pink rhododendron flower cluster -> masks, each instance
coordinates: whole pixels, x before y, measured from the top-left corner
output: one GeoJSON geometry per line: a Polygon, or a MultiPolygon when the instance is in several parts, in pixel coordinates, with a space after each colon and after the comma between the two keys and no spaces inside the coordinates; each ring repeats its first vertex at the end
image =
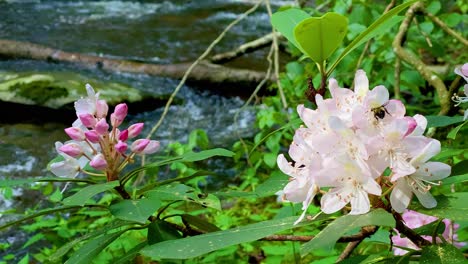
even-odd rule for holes
{"type": "Polygon", "coordinates": [[[383,86],[378,86],[370,90],[365,71],[360,70],[355,74],[354,91],[339,87],[337,80],[329,79],[330,99],[324,99],[320,94],[316,95],[317,110],[312,110],[300,104],[297,108],[298,113],[305,125],[296,130],[292,143],[289,149],[289,155],[294,162],[289,162],[283,154],[278,155],[277,162],[280,169],[292,178],[282,191],[284,199],[293,202],[302,202],[303,213],[296,223],[302,220],[312,200],[317,193],[322,192],[321,209],[324,213],[333,213],[350,204],[350,214],[363,214],[369,212],[371,205],[369,194],[377,196],[382,195],[382,187],[393,188],[390,197],[391,205],[395,211],[402,213],[407,207],[414,193],[424,207],[431,208],[436,206],[436,201],[429,191],[432,185],[450,174],[451,168],[444,163],[427,161],[440,151],[440,141],[422,136],[428,122],[423,115],[405,116],[405,107],[400,100],[389,100],[389,91],[383,86]],[[383,172],[388,168],[392,171],[389,177],[382,177],[383,172]]]}
{"type": "MultiPolygon", "coordinates": [[[[403,220],[410,229],[418,228],[438,220],[437,217],[427,215],[410,210],[406,210],[402,215],[403,220]]],[[[447,242],[452,244],[458,247],[463,247],[466,243],[458,241],[458,236],[456,232],[460,225],[455,223],[448,219],[442,219],[445,226],[444,231],[442,235],[447,242]]],[[[398,233],[392,237],[392,243],[396,246],[414,249],[419,249],[412,241],[405,237],[401,237],[397,230],[394,230],[398,233]]],[[[393,246],[394,255],[404,255],[409,251],[393,246]]],[[[421,236],[428,241],[432,241],[432,236],[421,236]]],[[[442,242],[438,237],[436,242],[440,243],[442,242]]]]}
{"type": "MultiPolygon", "coordinates": [[[[467,84],[464,85],[464,91],[465,97],[461,97],[455,94],[453,95],[452,100],[457,104],[454,106],[457,106],[463,103],[464,103],[468,102],[468,67],[468,63],[465,63],[465,64],[461,66],[456,68],[454,72],[458,75],[459,75],[464,79],[467,84]]],[[[464,116],[464,120],[467,120],[468,118],[468,111],[465,110],[464,116]]]]}
{"type": "Polygon", "coordinates": [[[115,107],[114,112],[110,114],[110,127],[107,120],[108,110],[108,106],[105,100],[100,100],[99,96],[89,84],[86,84],[87,97],[77,100],[74,105],[78,119],[70,127],[65,129],[66,134],[72,139],[64,143],[56,142],[56,149],[64,160],[50,164],[51,171],[56,175],[63,177],[73,177],[77,176],[79,172],[94,174],[83,170],[84,166],[89,163],[90,166],[97,170],[103,171],[109,181],[118,179],[118,174],[132,158],[136,154],[151,154],[159,150],[160,144],[158,141],[146,139],[138,139],[130,143],[129,140],[138,136],[142,131],[144,124],[140,123],[134,124],[123,130],[118,129],[127,115],[128,109],[127,105],[123,103],[119,104],[115,107]],[[129,147],[131,153],[126,153],[129,147]]]}

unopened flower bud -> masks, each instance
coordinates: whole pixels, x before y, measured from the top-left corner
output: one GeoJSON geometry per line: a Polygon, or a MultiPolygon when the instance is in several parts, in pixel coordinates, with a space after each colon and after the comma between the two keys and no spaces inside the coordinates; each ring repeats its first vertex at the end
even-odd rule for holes
{"type": "Polygon", "coordinates": [[[102,118],[96,123],[95,130],[99,135],[103,135],[107,133],[109,129],[109,126],[104,118],[102,118]]]}
{"type": "Polygon", "coordinates": [[[76,158],[82,155],[83,153],[81,146],[76,143],[69,143],[64,145],[63,145],[60,147],[59,148],[60,151],[72,157],[76,158]]]}
{"type": "Polygon", "coordinates": [[[93,157],[89,164],[90,166],[97,170],[103,170],[107,167],[107,163],[104,156],[101,154],[97,154],[97,155],[93,157]]]}
{"type": "Polygon", "coordinates": [[[105,100],[98,100],[96,103],[96,116],[99,118],[105,118],[107,116],[108,110],[108,106],[105,100]]]}
{"type": "Polygon", "coordinates": [[[461,73],[466,77],[468,77],[468,63],[465,63],[461,68],[461,73]]]}
{"type": "Polygon", "coordinates": [[[139,153],[140,153],[147,147],[150,142],[150,140],[148,139],[139,139],[132,143],[131,147],[131,151],[138,154],[139,153]]]}
{"type": "Polygon", "coordinates": [[[79,128],[77,127],[68,127],[70,128],[66,128],[65,131],[66,133],[71,139],[79,141],[83,141],[85,138],[84,132],[79,128]]]}
{"type": "Polygon", "coordinates": [[[119,140],[117,144],[115,145],[115,149],[118,151],[116,152],[123,153],[127,150],[128,146],[127,143],[123,142],[119,140]]]}
{"type": "Polygon", "coordinates": [[[111,124],[113,127],[117,127],[121,125],[123,121],[123,119],[116,118],[118,117],[114,114],[116,113],[112,113],[110,117],[111,123],[111,124]]]}
{"type": "Polygon", "coordinates": [[[128,138],[133,138],[139,135],[141,132],[144,126],[144,123],[138,123],[131,125],[128,129],[128,138]]]}
{"type": "Polygon", "coordinates": [[[160,142],[155,140],[151,140],[147,146],[146,146],[142,152],[144,154],[150,154],[154,153],[158,151],[160,147],[160,142]]]}
{"type": "Polygon", "coordinates": [[[127,115],[128,111],[128,107],[125,103],[121,103],[116,106],[114,110],[115,117],[120,120],[124,120],[127,115]]]}
{"type": "Polygon", "coordinates": [[[129,136],[128,137],[129,133],[128,130],[124,130],[120,132],[119,137],[118,135],[119,140],[124,141],[126,141],[127,140],[129,136]]]}
{"type": "Polygon", "coordinates": [[[89,128],[94,128],[94,125],[95,127],[97,121],[96,120],[94,116],[88,113],[84,114],[80,114],[79,116],[79,120],[80,119],[83,125],[89,128]]]}
{"type": "Polygon", "coordinates": [[[93,130],[89,130],[91,131],[86,131],[85,134],[86,138],[91,142],[94,143],[98,143],[100,139],[100,135],[95,131],[93,130]]]}

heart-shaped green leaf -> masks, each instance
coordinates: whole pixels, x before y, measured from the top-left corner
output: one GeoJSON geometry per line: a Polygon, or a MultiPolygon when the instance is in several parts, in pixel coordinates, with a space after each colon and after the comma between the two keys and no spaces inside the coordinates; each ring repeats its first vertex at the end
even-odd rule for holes
{"type": "Polygon", "coordinates": [[[294,31],[295,41],[299,44],[301,49],[314,61],[320,64],[328,58],[337,48],[342,42],[345,35],[346,35],[348,24],[348,19],[340,14],[330,12],[320,17],[313,17],[303,20],[295,27],[294,31]]]}
{"type": "Polygon", "coordinates": [[[277,12],[272,15],[271,19],[271,23],[274,28],[279,32],[295,46],[299,49],[301,48],[296,41],[294,37],[294,28],[302,21],[310,17],[310,15],[304,11],[300,9],[295,8],[291,8],[286,10],[277,12]]]}

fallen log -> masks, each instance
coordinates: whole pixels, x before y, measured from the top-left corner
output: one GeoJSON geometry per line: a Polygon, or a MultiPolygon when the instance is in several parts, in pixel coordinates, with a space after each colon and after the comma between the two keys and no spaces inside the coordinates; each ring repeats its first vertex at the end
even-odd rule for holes
{"type": "MultiPolygon", "coordinates": [[[[57,62],[68,62],[112,72],[121,72],[138,73],[177,79],[181,79],[184,74],[192,63],[181,63],[165,65],[147,63],[116,59],[78,53],[64,51],[37,44],[10,40],[0,39],[0,57],[13,58],[19,58],[57,62]]],[[[205,61],[200,63],[196,66],[188,77],[187,82],[198,85],[209,85],[209,89],[222,89],[222,93],[230,91],[225,88],[240,87],[246,87],[253,88],[266,77],[266,73],[264,72],[243,69],[231,68],[205,61]]],[[[271,77],[269,81],[274,81],[271,77]]]]}

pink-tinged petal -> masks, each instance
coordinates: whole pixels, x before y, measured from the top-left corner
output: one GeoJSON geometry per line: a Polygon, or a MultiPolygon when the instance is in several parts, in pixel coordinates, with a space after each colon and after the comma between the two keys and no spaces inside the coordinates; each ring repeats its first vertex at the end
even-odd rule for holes
{"type": "Polygon", "coordinates": [[[115,107],[114,112],[115,118],[120,120],[124,120],[127,115],[128,111],[128,106],[124,103],[120,103],[122,104],[119,104],[115,107]]]}
{"type": "Polygon", "coordinates": [[[65,129],[65,132],[71,139],[79,141],[83,141],[85,138],[84,132],[78,127],[70,127],[65,129]]]}
{"type": "Polygon", "coordinates": [[[404,136],[406,136],[410,134],[414,131],[417,126],[417,124],[416,120],[412,117],[407,116],[403,118],[408,122],[408,130],[405,134],[404,136]]]}
{"type": "Polygon", "coordinates": [[[138,123],[131,125],[128,129],[128,138],[133,138],[139,135],[143,129],[144,125],[144,123],[138,123]]]}
{"type": "Polygon", "coordinates": [[[148,139],[139,139],[135,141],[134,141],[131,146],[131,151],[135,153],[141,153],[146,147],[150,142],[150,140],[148,139]]]}
{"type": "Polygon", "coordinates": [[[98,143],[100,139],[100,135],[95,131],[93,130],[89,130],[91,131],[86,131],[85,133],[86,139],[93,143],[98,143]]]}
{"type": "Polygon", "coordinates": [[[117,152],[122,153],[123,153],[127,150],[128,146],[127,143],[123,142],[119,140],[117,144],[116,143],[115,147],[117,151],[117,152]]]}
{"type": "Polygon", "coordinates": [[[465,64],[459,67],[456,67],[454,71],[455,73],[463,78],[464,78],[465,82],[468,82],[468,63],[465,63],[465,64]]]}
{"type": "Polygon", "coordinates": [[[350,201],[351,205],[351,210],[349,214],[353,215],[362,214],[369,212],[370,208],[370,202],[367,193],[363,191],[358,191],[353,193],[356,195],[352,197],[350,201]]]}
{"type": "Polygon", "coordinates": [[[430,192],[426,190],[421,190],[420,188],[416,189],[416,186],[411,185],[413,192],[416,196],[421,204],[423,206],[426,208],[433,208],[437,206],[437,202],[430,192]]]}
{"type": "Polygon", "coordinates": [[[292,176],[294,170],[290,163],[287,160],[284,156],[283,154],[279,154],[277,158],[277,164],[280,170],[287,175],[292,176]]]}
{"type": "Polygon", "coordinates": [[[93,159],[89,162],[90,166],[97,170],[103,170],[107,167],[107,163],[104,156],[101,154],[97,154],[97,155],[93,157],[93,159]]]}
{"type": "Polygon", "coordinates": [[[417,126],[411,135],[412,136],[422,136],[427,126],[427,120],[423,115],[417,114],[412,118],[414,118],[417,124],[417,126]]]}
{"type": "Polygon", "coordinates": [[[375,108],[380,107],[387,103],[389,98],[389,94],[388,90],[384,86],[380,85],[378,86],[377,86],[368,93],[366,100],[370,108],[375,108]]]}
{"type": "Polygon", "coordinates": [[[104,118],[102,119],[101,119],[96,123],[95,130],[99,135],[103,135],[107,134],[108,130],[109,130],[109,126],[104,118]]]}
{"type": "Polygon", "coordinates": [[[155,140],[150,140],[149,144],[143,149],[142,154],[152,154],[158,151],[160,147],[160,142],[155,140]]]}
{"type": "Polygon", "coordinates": [[[112,127],[116,128],[122,124],[123,120],[123,119],[116,118],[118,117],[113,113],[112,113],[110,117],[112,127]]]}
{"type": "Polygon", "coordinates": [[[297,180],[296,179],[291,181],[284,187],[283,192],[284,195],[286,199],[287,200],[294,203],[302,202],[306,200],[308,192],[311,186],[302,184],[297,180]]]}
{"type": "Polygon", "coordinates": [[[122,131],[121,131],[118,136],[119,140],[124,141],[128,141],[126,140],[130,137],[128,135],[129,133],[127,129],[126,129],[122,131]]]}
{"type": "MultiPolygon", "coordinates": [[[[335,91],[336,92],[337,92],[339,88],[340,88],[336,79],[332,78],[330,78],[329,81],[328,86],[332,95],[332,97],[335,97],[336,95],[335,91]]],[[[349,90],[348,88],[347,90],[349,90]]]]}
{"type": "Polygon", "coordinates": [[[108,106],[105,100],[98,100],[96,103],[96,116],[99,118],[105,118],[107,116],[108,110],[108,106]]]}
{"type": "Polygon", "coordinates": [[[438,162],[429,162],[419,165],[417,171],[412,175],[419,178],[423,178],[426,181],[435,181],[443,179],[447,177],[451,174],[451,167],[448,165],[444,163],[438,162]]]}
{"type": "Polygon", "coordinates": [[[384,106],[387,111],[392,118],[401,118],[405,116],[406,110],[404,104],[399,100],[391,99],[393,100],[389,100],[387,104],[384,106]]]}
{"type": "Polygon", "coordinates": [[[86,84],[85,87],[87,92],[87,96],[90,100],[94,100],[95,101],[97,99],[96,94],[93,87],[89,84],[86,84]]]}
{"type": "MultiPolygon", "coordinates": [[[[419,148],[419,152],[417,154],[413,155],[415,157],[410,161],[414,164],[421,164],[427,161],[431,158],[440,153],[441,147],[441,145],[439,141],[435,139],[431,139],[423,137],[419,138],[420,137],[410,137],[414,140],[408,139],[410,140],[405,140],[405,142],[410,141],[407,143],[410,147],[411,146],[419,148]],[[420,142],[422,141],[427,141],[425,142],[420,142]],[[423,145],[423,147],[420,146],[423,145]]],[[[411,154],[412,154],[417,151],[411,151],[413,149],[409,149],[411,154]]]]}
{"type": "Polygon", "coordinates": [[[88,128],[94,128],[97,122],[95,118],[92,114],[86,113],[85,114],[81,114],[78,116],[83,125],[88,128]]]}
{"type": "Polygon", "coordinates": [[[61,154],[61,156],[65,159],[62,161],[53,163],[50,165],[50,169],[53,174],[60,177],[65,177],[72,178],[77,176],[80,170],[81,170],[80,165],[76,159],[69,156],[65,154],[61,154]]]}
{"type": "Polygon", "coordinates": [[[395,186],[390,196],[390,202],[392,207],[395,211],[399,213],[403,213],[404,211],[408,206],[411,200],[412,196],[412,192],[405,178],[400,178],[395,184],[395,186]]]}
{"type": "Polygon", "coordinates": [[[302,208],[303,212],[299,218],[295,221],[294,225],[295,225],[303,220],[303,218],[304,218],[308,208],[310,205],[313,199],[316,194],[316,191],[317,189],[315,185],[313,185],[309,188],[306,199],[303,201],[303,205],[302,208]]]}
{"type": "Polygon", "coordinates": [[[363,98],[366,96],[369,90],[369,82],[365,72],[362,70],[358,70],[355,75],[354,82],[354,90],[358,97],[363,98]]]}
{"type": "Polygon", "coordinates": [[[83,151],[79,145],[75,143],[69,143],[60,147],[59,150],[64,153],[72,157],[76,158],[82,155],[83,153],[83,151]]]}
{"type": "Polygon", "coordinates": [[[349,201],[348,201],[342,198],[346,197],[351,194],[349,190],[347,190],[344,188],[333,188],[323,195],[321,199],[321,209],[324,213],[329,214],[336,212],[343,208],[349,201]]]}
{"type": "Polygon", "coordinates": [[[374,179],[369,178],[367,181],[362,184],[364,190],[368,193],[373,194],[379,196],[380,196],[382,192],[381,187],[374,179]]]}
{"type": "Polygon", "coordinates": [[[305,124],[308,127],[312,127],[316,121],[315,118],[315,114],[314,110],[304,107],[304,105],[298,105],[297,107],[297,111],[301,119],[305,124]]]}

